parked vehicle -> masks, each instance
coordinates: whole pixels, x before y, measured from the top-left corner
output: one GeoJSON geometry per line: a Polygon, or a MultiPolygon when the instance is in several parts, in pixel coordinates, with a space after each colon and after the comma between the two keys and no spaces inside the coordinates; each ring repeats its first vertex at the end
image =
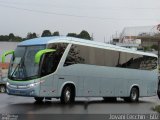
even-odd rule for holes
{"type": "Polygon", "coordinates": [[[157,93],[159,100],[160,98],[160,75],[158,78],[158,88],[157,93]]]}
{"type": "Polygon", "coordinates": [[[7,78],[4,78],[2,75],[2,70],[0,68],[0,92],[4,93],[5,91],[6,93],[6,86],[7,78]]]}

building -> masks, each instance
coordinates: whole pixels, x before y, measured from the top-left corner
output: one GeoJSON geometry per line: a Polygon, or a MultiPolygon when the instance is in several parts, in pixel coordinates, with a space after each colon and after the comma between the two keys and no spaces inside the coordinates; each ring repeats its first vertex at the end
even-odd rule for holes
{"type": "Polygon", "coordinates": [[[154,25],[156,26],[145,26],[129,27],[125,27],[122,32],[120,36],[120,38],[119,42],[122,43],[135,44],[139,44],[143,47],[153,46],[154,45],[158,45],[157,42],[160,41],[160,39],[154,38],[155,35],[159,33],[159,28],[158,30],[159,26],[158,28],[159,25],[154,25]]]}
{"type": "Polygon", "coordinates": [[[119,40],[117,40],[117,37],[115,41],[113,37],[113,44],[124,47],[131,48],[135,48],[139,50],[148,51],[146,52],[151,52],[158,55],[159,57],[159,64],[160,62],[160,23],[159,25],[147,26],[143,26],[129,27],[125,27],[120,35],[119,40]]]}
{"type": "Polygon", "coordinates": [[[2,69],[2,73],[1,72],[0,74],[4,74],[2,75],[5,76],[7,75],[7,73],[9,65],[9,63],[11,56],[8,56],[6,59],[6,63],[2,63],[1,60],[2,62],[2,54],[7,51],[10,50],[14,50],[18,44],[20,42],[0,42],[0,69],[2,69]]]}

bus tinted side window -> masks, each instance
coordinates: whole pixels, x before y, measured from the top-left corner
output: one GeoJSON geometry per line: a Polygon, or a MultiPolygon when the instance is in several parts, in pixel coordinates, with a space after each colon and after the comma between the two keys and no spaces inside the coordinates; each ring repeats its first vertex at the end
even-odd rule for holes
{"type": "Polygon", "coordinates": [[[153,57],[145,56],[143,56],[144,61],[141,63],[140,68],[140,69],[147,70],[153,70],[157,68],[157,58],[153,57]]]}
{"type": "Polygon", "coordinates": [[[128,53],[123,52],[123,54],[121,51],[120,56],[120,61],[121,65],[119,67],[127,68],[136,69],[149,70],[153,70],[157,68],[157,58],[153,57],[140,55],[136,54],[128,53]]]}
{"type": "Polygon", "coordinates": [[[56,49],[56,51],[54,52],[45,54],[43,58],[43,61],[41,69],[41,76],[44,76],[52,73],[55,72],[55,71],[57,68],[63,54],[68,44],[62,43],[56,43],[51,44],[47,47],[50,49],[56,49]]]}
{"type": "Polygon", "coordinates": [[[69,52],[65,62],[64,66],[66,66],[74,64],[84,64],[95,65],[104,66],[104,50],[102,49],[91,47],[79,45],[72,45],[72,46],[69,52]]]}
{"type": "Polygon", "coordinates": [[[114,67],[118,67],[119,65],[119,60],[120,52],[111,50],[104,50],[105,52],[104,57],[105,55],[105,66],[114,67]]]}
{"type": "Polygon", "coordinates": [[[88,64],[89,55],[88,54],[88,47],[77,45],[72,45],[68,54],[66,60],[64,64],[64,66],[66,66],[74,64],[88,64]]]}
{"type": "Polygon", "coordinates": [[[143,62],[141,61],[145,61],[144,60],[142,55],[138,55],[130,53],[127,53],[126,56],[127,63],[126,66],[128,68],[136,69],[140,69],[140,64],[143,62]]]}
{"type": "Polygon", "coordinates": [[[143,56],[141,55],[131,54],[133,53],[120,52],[120,62],[121,66],[119,67],[126,68],[139,69],[140,67],[140,65],[143,60],[143,56]]]}
{"type": "Polygon", "coordinates": [[[74,64],[85,64],[102,66],[117,67],[133,69],[151,70],[156,69],[157,65],[157,58],[153,57],[140,55],[131,53],[117,51],[104,49],[96,48],[87,46],[77,45],[72,45],[72,46],[69,52],[65,62],[64,66],[66,66],[74,64]]]}
{"type": "Polygon", "coordinates": [[[96,61],[95,65],[101,66],[105,66],[104,52],[104,49],[97,48],[93,48],[95,49],[95,61],[96,61]]]}

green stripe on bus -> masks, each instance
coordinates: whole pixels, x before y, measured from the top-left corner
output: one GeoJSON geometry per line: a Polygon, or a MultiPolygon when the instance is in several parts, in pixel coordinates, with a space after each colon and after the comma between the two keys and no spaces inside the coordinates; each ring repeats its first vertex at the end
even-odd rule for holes
{"type": "Polygon", "coordinates": [[[25,82],[37,80],[39,79],[26,80],[12,80],[10,79],[8,80],[16,83],[21,82],[25,82]]]}

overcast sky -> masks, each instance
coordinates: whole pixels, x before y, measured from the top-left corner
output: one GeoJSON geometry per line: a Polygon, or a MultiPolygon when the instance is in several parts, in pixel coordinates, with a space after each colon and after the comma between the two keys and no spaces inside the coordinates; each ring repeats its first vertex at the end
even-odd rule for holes
{"type": "Polygon", "coordinates": [[[28,32],[37,32],[40,36],[44,29],[48,29],[52,31],[59,31],[61,35],[65,35],[69,32],[74,32],[78,33],[82,30],[87,30],[91,34],[93,34],[95,41],[104,41],[104,36],[106,39],[106,41],[110,40],[111,35],[116,33],[116,32],[120,33],[124,27],[133,26],[145,26],[156,25],[160,23],[160,0],[0,0],[0,35],[6,34],[13,33],[20,36],[25,37],[28,32]]]}

